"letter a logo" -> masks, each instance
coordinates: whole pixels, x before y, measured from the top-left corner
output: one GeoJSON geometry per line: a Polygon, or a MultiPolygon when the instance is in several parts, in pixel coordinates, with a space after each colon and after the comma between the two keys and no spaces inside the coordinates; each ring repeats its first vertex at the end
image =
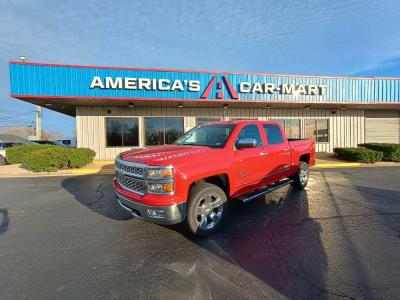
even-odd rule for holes
{"type": "MultiPolygon", "coordinates": [[[[219,81],[217,84],[217,88],[216,99],[222,99],[224,98],[223,87],[223,82],[230,95],[230,99],[237,99],[239,98],[237,93],[225,75],[222,76],[223,81],[219,81]]],[[[218,76],[214,75],[207,86],[203,92],[201,96],[202,99],[209,99],[209,96],[218,76]]]]}

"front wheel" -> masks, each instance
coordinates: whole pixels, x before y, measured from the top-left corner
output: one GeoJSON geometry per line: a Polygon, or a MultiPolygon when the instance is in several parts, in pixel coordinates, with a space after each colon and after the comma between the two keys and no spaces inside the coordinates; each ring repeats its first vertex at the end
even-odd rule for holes
{"type": "Polygon", "coordinates": [[[228,207],[227,204],[227,197],[224,191],[219,187],[213,184],[205,182],[200,182],[191,188],[189,195],[189,200],[186,221],[187,228],[195,235],[200,236],[207,236],[216,231],[222,224],[227,214],[228,207]]]}
{"type": "Polygon", "coordinates": [[[308,165],[306,162],[302,161],[300,161],[299,167],[296,174],[293,178],[294,181],[293,181],[292,185],[296,188],[300,189],[304,189],[306,186],[308,182],[309,176],[309,170],[308,165]]]}

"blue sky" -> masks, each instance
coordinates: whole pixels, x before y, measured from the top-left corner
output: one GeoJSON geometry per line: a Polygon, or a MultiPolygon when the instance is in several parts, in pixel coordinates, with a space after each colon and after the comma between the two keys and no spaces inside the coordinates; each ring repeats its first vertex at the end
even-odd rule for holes
{"type": "MultiPolygon", "coordinates": [[[[27,113],[14,119],[12,124],[32,124],[34,106],[9,97],[8,61],[24,54],[31,61],[57,63],[193,69],[275,73],[381,76],[400,76],[400,1],[282,1],[219,1],[215,0],[189,1],[133,1],[106,1],[0,0],[0,99],[0,126],[6,125],[6,119],[1,118],[18,114],[27,113]]],[[[43,116],[43,129],[60,132],[66,135],[74,135],[75,119],[44,109],[43,116]]]]}

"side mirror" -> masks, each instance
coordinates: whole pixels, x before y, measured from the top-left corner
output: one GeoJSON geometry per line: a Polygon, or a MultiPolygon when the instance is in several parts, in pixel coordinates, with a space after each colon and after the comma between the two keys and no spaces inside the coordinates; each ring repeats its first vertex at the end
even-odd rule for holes
{"type": "Polygon", "coordinates": [[[242,138],[244,139],[240,139],[236,142],[235,147],[239,150],[249,148],[255,148],[257,145],[257,140],[253,138],[242,138]]]}

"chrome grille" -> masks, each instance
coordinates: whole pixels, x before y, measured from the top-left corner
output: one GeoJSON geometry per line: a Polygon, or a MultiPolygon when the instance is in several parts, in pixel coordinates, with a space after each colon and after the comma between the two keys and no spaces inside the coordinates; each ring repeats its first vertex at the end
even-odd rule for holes
{"type": "Polygon", "coordinates": [[[134,164],[134,163],[125,162],[117,159],[115,163],[115,167],[117,171],[124,172],[125,172],[132,175],[132,176],[139,177],[143,178],[144,176],[145,171],[144,167],[139,166],[134,164]]]}
{"type": "Polygon", "coordinates": [[[132,191],[142,194],[144,194],[146,190],[146,184],[144,180],[136,179],[129,176],[124,175],[124,174],[117,171],[116,173],[116,177],[119,184],[125,188],[132,191]]]}

